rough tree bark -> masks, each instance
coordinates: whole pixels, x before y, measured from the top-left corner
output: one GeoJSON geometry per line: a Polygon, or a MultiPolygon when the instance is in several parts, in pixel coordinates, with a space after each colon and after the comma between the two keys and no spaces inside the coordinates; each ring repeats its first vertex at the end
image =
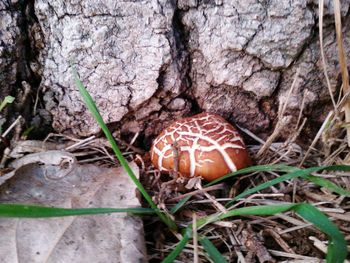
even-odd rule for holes
{"type": "MultiPolygon", "coordinates": [[[[0,88],[0,101],[2,101],[5,96],[10,94],[11,91],[15,85],[16,81],[17,55],[17,48],[16,48],[18,44],[16,40],[19,36],[20,32],[18,24],[18,12],[14,11],[10,11],[4,3],[0,1],[0,88]]],[[[2,114],[0,114],[0,127],[2,127],[6,120],[2,114]]]]}
{"type": "MultiPolygon", "coordinates": [[[[147,139],[154,136],[173,119],[201,111],[209,111],[218,113],[229,120],[263,136],[270,132],[275,123],[278,106],[286,100],[286,95],[298,69],[300,73],[291,97],[288,102],[287,114],[295,121],[299,113],[302,98],[306,97],[304,115],[308,117],[311,134],[324,117],[325,109],[331,105],[321,63],[318,28],[318,8],[316,0],[244,0],[185,0],[171,1],[165,0],[123,1],[106,0],[90,1],[36,0],[32,2],[1,1],[0,5],[1,27],[0,42],[0,67],[4,73],[0,77],[5,90],[18,81],[20,70],[15,66],[19,58],[38,62],[31,70],[36,77],[40,75],[46,110],[52,114],[54,128],[58,131],[86,136],[98,132],[99,128],[87,111],[73,82],[70,67],[70,61],[76,64],[82,80],[96,101],[106,122],[116,124],[122,132],[129,133],[142,132],[147,139]],[[34,12],[19,12],[20,16],[32,22],[26,31],[34,55],[22,57],[15,56],[19,46],[14,41],[23,30],[16,17],[18,12],[12,7],[21,5],[30,7],[34,12]]],[[[332,0],[327,0],[325,5],[324,42],[329,66],[328,71],[335,94],[339,89],[339,70],[335,36],[332,0]]],[[[345,47],[350,55],[349,10],[350,0],[342,0],[342,9],[345,47]]]]}

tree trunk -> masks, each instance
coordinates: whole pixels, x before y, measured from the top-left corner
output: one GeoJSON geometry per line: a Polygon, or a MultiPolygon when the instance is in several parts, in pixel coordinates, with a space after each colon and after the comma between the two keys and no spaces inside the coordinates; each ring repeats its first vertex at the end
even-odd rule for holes
{"type": "MultiPolygon", "coordinates": [[[[331,105],[320,54],[318,24],[318,5],[316,0],[269,0],[264,1],[252,0],[190,0],[169,1],[165,0],[127,1],[102,0],[98,1],[55,1],[37,0],[33,2],[19,2],[8,4],[0,3],[1,39],[0,67],[4,73],[0,77],[5,93],[9,88],[19,84],[21,69],[15,66],[19,59],[24,60],[26,65],[32,65],[37,60],[36,66],[29,67],[31,74],[26,74],[27,79],[32,75],[41,77],[40,87],[44,93],[45,108],[53,115],[53,126],[57,131],[85,136],[98,132],[99,128],[84,105],[73,81],[70,62],[75,64],[82,80],[95,100],[106,122],[113,123],[124,133],[141,133],[147,140],[157,134],[174,119],[203,111],[218,113],[230,121],[248,129],[263,137],[270,133],[276,123],[278,108],[285,102],[294,79],[295,86],[288,100],[285,115],[290,116],[290,127],[295,124],[304,100],[303,116],[308,117],[307,131],[309,136],[315,133],[331,105]],[[19,12],[27,21],[26,38],[31,46],[30,56],[16,56],[19,46],[14,41],[23,31],[24,24],[18,24],[16,19],[17,11],[12,7],[21,5],[34,12],[19,12]]],[[[323,36],[329,74],[334,94],[339,94],[339,70],[332,1],[325,1],[324,32],[323,36]]],[[[349,7],[350,0],[343,0],[342,9],[344,42],[348,57],[350,53],[349,7]]]]}

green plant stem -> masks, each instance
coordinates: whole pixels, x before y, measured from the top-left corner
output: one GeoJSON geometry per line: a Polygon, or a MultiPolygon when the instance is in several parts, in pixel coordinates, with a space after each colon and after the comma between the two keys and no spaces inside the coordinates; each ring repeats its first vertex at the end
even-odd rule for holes
{"type": "Polygon", "coordinates": [[[170,229],[175,230],[177,229],[175,222],[167,215],[161,212],[153,201],[151,197],[147,192],[141,183],[137,178],[125,159],[116,143],[114,138],[109,130],[97,108],[91,96],[86,89],[83,84],[80,80],[76,71],[73,66],[73,73],[76,84],[87,106],[103,131],[106,137],[110,143],[113,150],[116,156],[120,163],[143,196],[151,207],[156,212],[158,216],[170,229]]]}

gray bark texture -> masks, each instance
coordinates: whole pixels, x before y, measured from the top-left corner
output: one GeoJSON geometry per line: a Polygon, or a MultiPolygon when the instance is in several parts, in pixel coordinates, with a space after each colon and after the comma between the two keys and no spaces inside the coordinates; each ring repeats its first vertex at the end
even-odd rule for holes
{"type": "Polygon", "coordinates": [[[20,34],[20,30],[18,24],[18,12],[9,10],[8,6],[6,6],[4,2],[0,2],[0,72],[1,94],[0,98],[2,99],[9,92],[16,81],[16,72],[18,57],[17,49],[18,43],[18,39],[20,34]]]}
{"type": "MultiPolygon", "coordinates": [[[[95,100],[105,121],[114,124],[124,133],[142,132],[147,139],[157,134],[174,119],[202,111],[218,113],[230,121],[263,136],[268,134],[274,126],[279,105],[285,101],[298,69],[300,73],[295,81],[296,85],[288,102],[287,113],[296,122],[303,99],[305,103],[304,116],[309,118],[309,129],[311,133],[323,119],[327,107],[331,106],[320,55],[318,25],[318,0],[180,0],[176,1],[162,0],[126,1],[104,0],[91,1],[35,0],[27,5],[33,5],[33,15],[36,22],[31,26],[37,33],[28,37],[39,65],[31,68],[33,74],[41,77],[40,87],[44,93],[45,108],[53,115],[53,126],[57,131],[85,136],[98,132],[99,128],[84,105],[72,78],[71,63],[75,64],[81,79],[95,100]]],[[[16,22],[16,12],[0,3],[0,68],[3,72],[0,76],[1,82],[9,85],[15,81],[16,45],[15,41],[20,31],[16,22]]],[[[332,0],[325,1],[324,46],[328,64],[328,71],[335,94],[339,91],[339,67],[335,33],[332,0]]],[[[350,0],[341,0],[346,55],[350,54],[349,6],[350,0]]]]}

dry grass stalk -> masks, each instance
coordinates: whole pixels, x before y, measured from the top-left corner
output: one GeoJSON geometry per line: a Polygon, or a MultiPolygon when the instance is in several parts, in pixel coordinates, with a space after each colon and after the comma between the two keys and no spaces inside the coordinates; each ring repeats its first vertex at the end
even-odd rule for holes
{"type": "Polygon", "coordinates": [[[212,191],[216,190],[223,189],[223,184],[219,184],[211,186],[196,190],[190,192],[185,194],[182,194],[173,198],[166,200],[170,203],[172,203],[180,200],[189,196],[193,196],[199,194],[201,194],[205,192],[212,191]]]}
{"type": "MultiPolygon", "coordinates": [[[[349,77],[348,73],[347,66],[345,51],[343,44],[342,32],[340,4],[339,0],[333,0],[334,6],[335,25],[336,29],[336,37],[338,50],[339,62],[341,71],[342,79],[342,86],[343,94],[345,94],[350,91],[349,90],[349,77]]],[[[350,102],[349,100],[344,104],[345,118],[346,124],[350,123],[350,102]]],[[[347,138],[348,146],[350,146],[350,127],[346,127],[347,133],[347,138]]]]}
{"type": "Polygon", "coordinates": [[[282,235],[283,234],[284,234],[296,231],[304,228],[310,227],[313,225],[310,223],[305,223],[305,224],[292,227],[287,228],[278,232],[278,233],[282,235]]]}
{"type": "Polygon", "coordinates": [[[193,252],[194,258],[193,262],[195,263],[199,263],[198,246],[198,241],[197,224],[197,218],[196,213],[193,213],[192,216],[193,234],[193,252]]]}
{"type": "Polygon", "coordinates": [[[312,241],[313,241],[314,246],[324,253],[326,254],[327,252],[327,245],[323,242],[321,241],[317,238],[313,236],[311,236],[308,238],[312,241]]]}
{"type": "Polygon", "coordinates": [[[6,137],[11,131],[20,121],[22,118],[22,116],[18,116],[16,120],[3,132],[2,137],[6,137]]]}
{"type": "Polygon", "coordinates": [[[270,236],[274,238],[274,239],[280,246],[285,252],[295,254],[295,253],[292,248],[288,245],[280,235],[272,229],[266,229],[266,232],[270,234],[270,236]]]}
{"type": "MultiPolygon", "coordinates": [[[[298,259],[302,260],[299,262],[309,262],[307,263],[315,262],[320,263],[320,259],[318,258],[306,256],[296,254],[292,253],[288,253],[280,251],[270,249],[269,251],[271,254],[276,256],[288,258],[298,259]]],[[[291,262],[289,260],[285,262],[291,262]]],[[[296,261],[291,261],[294,262],[296,261]]],[[[281,262],[283,262],[282,260],[281,262]]]]}
{"type": "Polygon", "coordinates": [[[204,195],[206,196],[208,200],[210,200],[215,208],[219,211],[223,213],[226,213],[227,211],[225,207],[216,200],[216,198],[208,193],[207,192],[207,191],[203,189],[200,182],[195,186],[200,190],[202,190],[204,195]]]}
{"type": "Polygon", "coordinates": [[[85,139],[79,141],[65,148],[66,151],[69,151],[75,148],[79,148],[80,147],[85,146],[90,143],[90,141],[95,139],[96,138],[93,134],[93,136],[91,136],[85,139]]]}
{"type": "Polygon", "coordinates": [[[324,75],[326,80],[327,86],[329,93],[334,109],[335,113],[337,109],[337,108],[333,94],[333,89],[332,89],[327,70],[328,67],[326,59],[324,50],[323,37],[323,24],[324,4],[324,0],[319,0],[319,35],[320,49],[323,67],[324,75]]]}
{"type": "Polygon", "coordinates": [[[242,245],[236,235],[232,230],[227,229],[227,233],[230,241],[233,247],[237,257],[237,262],[244,263],[246,263],[245,259],[241,250],[241,245],[242,245]]]}
{"type": "Polygon", "coordinates": [[[330,111],[327,116],[319,130],[312,142],[304,156],[299,165],[299,167],[303,166],[304,163],[309,156],[310,153],[313,148],[314,150],[314,148],[316,144],[320,138],[327,125],[329,124],[329,122],[333,116],[333,111],[330,111]]]}
{"type": "Polygon", "coordinates": [[[285,114],[288,104],[288,102],[290,98],[295,86],[296,86],[296,82],[299,76],[300,71],[299,67],[294,77],[293,83],[292,84],[290,88],[285,101],[283,105],[279,108],[278,115],[278,119],[274,130],[260,150],[258,152],[256,157],[258,158],[262,156],[271,145],[273,142],[279,135],[282,129],[289,123],[290,119],[286,116],[283,115],[285,114]]]}

